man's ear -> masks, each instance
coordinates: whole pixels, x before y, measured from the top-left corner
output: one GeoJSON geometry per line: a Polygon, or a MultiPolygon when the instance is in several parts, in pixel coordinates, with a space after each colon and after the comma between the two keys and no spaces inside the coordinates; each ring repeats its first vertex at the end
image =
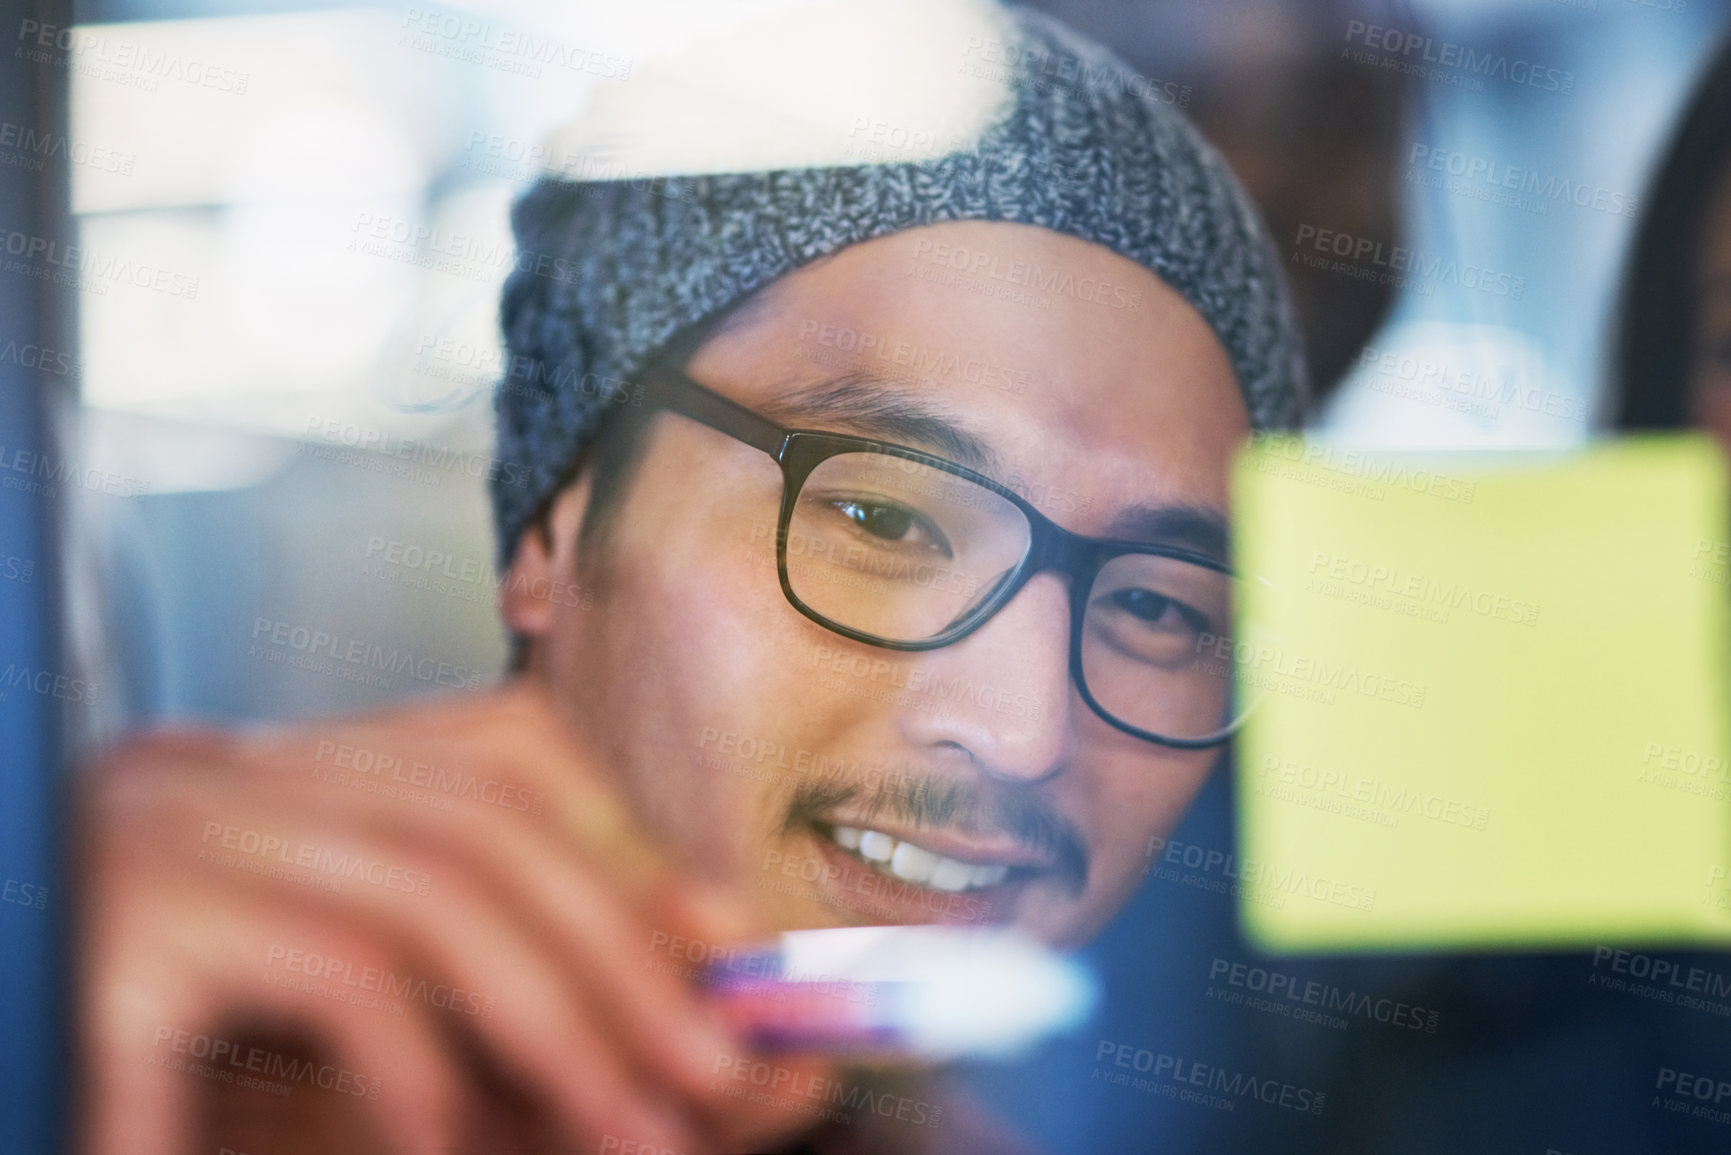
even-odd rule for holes
{"type": "Polygon", "coordinates": [[[553,629],[558,602],[553,595],[556,590],[567,590],[576,579],[578,536],[591,495],[591,475],[586,471],[582,478],[556,495],[543,525],[528,526],[520,536],[502,594],[501,615],[507,627],[518,636],[528,638],[544,636],[553,629]]]}

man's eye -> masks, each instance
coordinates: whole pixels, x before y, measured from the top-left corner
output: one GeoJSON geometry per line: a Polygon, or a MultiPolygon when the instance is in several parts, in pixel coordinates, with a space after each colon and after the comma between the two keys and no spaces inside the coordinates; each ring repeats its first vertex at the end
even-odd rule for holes
{"type": "Polygon", "coordinates": [[[1116,591],[1109,595],[1110,602],[1118,609],[1144,622],[1172,627],[1181,624],[1194,625],[1197,616],[1192,610],[1173,599],[1144,588],[1130,587],[1116,591]]]}
{"type": "Polygon", "coordinates": [[[929,549],[948,555],[951,547],[944,535],[925,517],[916,511],[898,504],[854,498],[836,498],[829,502],[830,506],[862,532],[883,543],[929,549]]]}
{"type": "Polygon", "coordinates": [[[915,525],[915,515],[905,508],[856,500],[838,500],[832,504],[843,516],[867,533],[886,541],[901,542],[915,525]]]}

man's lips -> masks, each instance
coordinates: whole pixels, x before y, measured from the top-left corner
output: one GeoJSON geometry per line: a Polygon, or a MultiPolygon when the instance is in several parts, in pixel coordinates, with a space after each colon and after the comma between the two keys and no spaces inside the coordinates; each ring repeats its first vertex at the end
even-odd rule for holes
{"type": "Polygon", "coordinates": [[[1047,871],[1054,866],[1050,859],[1009,840],[978,840],[943,830],[907,831],[891,825],[837,816],[834,820],[813,822],[816,833],[871,869],[909,883],[949,893],[981,890],[1001,885],[1014,874],[1019,881],[1047,871]]]}

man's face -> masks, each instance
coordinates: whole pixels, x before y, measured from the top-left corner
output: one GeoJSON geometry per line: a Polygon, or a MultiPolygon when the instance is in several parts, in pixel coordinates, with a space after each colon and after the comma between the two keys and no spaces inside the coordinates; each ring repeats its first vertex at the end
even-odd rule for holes
{"type": "MultiPolygon", "coordinates": [[[[1175,824],[1218,754],[1161,747],[1117,731],[1087,708],[1069,679],[1067,577],[1040,573],[979,630],[945,649],[905,654],[850,641],[801,616],[781,593],[773,554],[782,476],[768,455],[682,417],[662,414],[650,425],[637,466],[604,535],[592,547],[576,541],[588,487],[582,480],[554,504],[550,550],[527,534],[516,566],[569,580],[574,568],[597,593],[590,609],[507,597],[506,618],[531,640],[529,675],[545,679],[652,829],[697,871],[728,886],[784,928],[904,922],[1013,923],[1059,945],[1075,945],[1095,933],[1138,884],[1150,838],[1175,824]],[[913,844],[885,864],[836,841],[836,827],[868,831],[866,852],[913,844]],[[939,886],[905,881],[935,868],[920,849],[949,860],[939,886]]],[[[1135,507],[1192,507],[1225,516],[1229,458],[1248,432],[1248,418],[1225,351],[1199,314],[1153,274],[1103,248],[1032,226],[971,222],[924,227],[851,247],[780,280],[709,340],[686,366],[691,378],[785,425],[880,437],[944,455],[943,447],[857,425],[840,407],[802,412],[799,394],[841,382],[840,396],[915,405],[981,442],[1003,466],[996,476],[1063,527],[1086,536],[1119,536],[1113,521],[1135,507]],[[1049,292],[1032,283],[1021,265],[1059,274],[1049,292]]]]}

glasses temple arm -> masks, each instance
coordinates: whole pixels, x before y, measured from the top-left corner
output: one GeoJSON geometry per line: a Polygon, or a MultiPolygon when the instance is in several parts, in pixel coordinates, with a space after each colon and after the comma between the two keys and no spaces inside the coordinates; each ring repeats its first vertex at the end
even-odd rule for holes
{"type": "Polygon", "coordinates": [[[779,461],[788,434],[785,429],[732,400],[701,385],[674,369],[661,367],[649,370],[644,378],[652,404],[694,420],[764,452],[779,461]]]}

